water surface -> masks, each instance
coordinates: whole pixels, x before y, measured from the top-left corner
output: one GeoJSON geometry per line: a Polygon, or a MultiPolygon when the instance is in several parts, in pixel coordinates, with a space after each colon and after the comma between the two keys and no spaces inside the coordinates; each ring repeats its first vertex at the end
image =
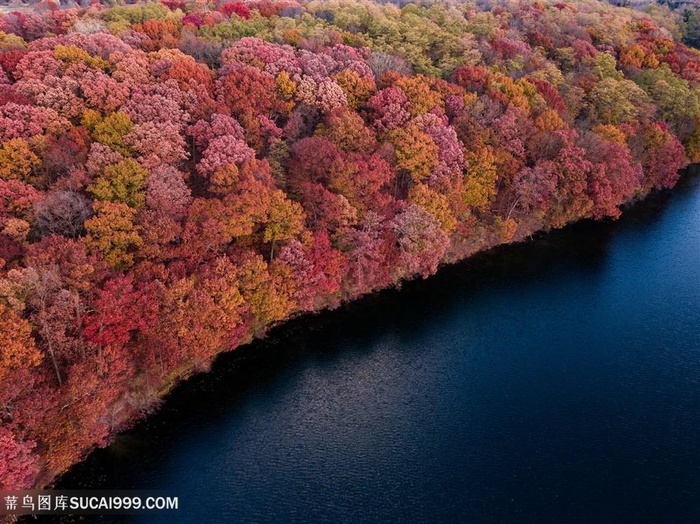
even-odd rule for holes
{"type": "Polygon", "coordinates": [[[212,373],[192,379],[170,395],[160,412],[75,468],[58,486],[65,488],[159,489],[181,498],[177,514],[100,520],[104,522],[315,522],[676,523],[700,523],[700,177],[687,176],[673,193],[656,194],[631,209],[617,222],[580,224],[537,238],[528,244],[498,248],[428,279],[367,298],[333,312],[302,319],[273,332],[268,339],[219,358],[212,373]]]}

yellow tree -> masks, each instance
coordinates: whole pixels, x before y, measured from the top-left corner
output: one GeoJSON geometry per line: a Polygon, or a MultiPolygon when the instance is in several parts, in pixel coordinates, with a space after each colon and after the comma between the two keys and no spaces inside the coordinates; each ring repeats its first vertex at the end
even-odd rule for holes
{"type": "Polygon", "coordinates": [[[332,77],[338,83],[345,93],[348,101],[348,107],[354,110],[365,106],[370,97],[376,92],[376,85],[373,78],[364,78],[352,70],[344,69],[332,77]]]}
{"type": "Polygon", "coordinates": [[[423,184],[417,184],[410,189],[408,201],[423,208],[437,218],[446,234],[450,234],[456,227],[457,221],[450,207],[448,199],[446,196],[435,191],[423,184]]]}
{"type": "Polygon", "coordinates": [[[285,278],[274,270],[276,264],[268,265],[259,254],[249,254],[237,262],[237,273],[240,291],[255,319],[253,329],[257,330],[273,322],[281,320],[287,316],[296,306],[292,296],[294,290],[285,285],[285,278]]]}
{"type": "Polygon", "coordinates": [[[413,182],[420,182],[428,178],[439,162],[439,148],[433,141],[431,137],[419,130],[415,123],[403,128],[395,129],[389,133],[388,137],[395,149],[396,161],[396,168],[408,174],[413,182]]]}
{"type": "Polygon", "coordinates": [[[483,210],[490,204],[496,194],[496,183],[498,176],[496,165],[496,160],[493,151],[490,147],[479,148],[475,151],[470,151],[465,154],[465,158],[468,167],[464,182],[464,198],[466,204],[476,209],[483,210]]]}
{"type": "Polygon", "coordinates": [[[0,178],[6,180],[26,180],[32,173],[35,167],[40,164],[39,158],[30,150],[29,145],[24,139],[16,138],[5,142],[0,148],[0,178]]]}
{"type": "Polygon", "coordinates": [[[4,382],[14,370],[36,366],[40,364],[42,356],[36,347],[35,342],[31,335],[31,325],[4,305],[0,303],[0,383],[4,382]]]}
{"type": "Polygon", "coordinates": [[[139,210],[145,206],[145,195],[144,184],[148,176],[148,171],[132,159],[126,159],[105,168],[103,175],[99,177],[95,183],[88,187],[88,191],[98,200],[123,203],[134,209],[139,210]]]}
{"type": "Polygon", "coordinates": [[[93,110],[87,110],[83,117],[83,124],[89,131],[94,140],[109,147],[114,150],[128,157],[131,152],[130,148],[125,142],[124,137],[132,131],[133,124],[128,115],[122,112],[116,112],[102,119],[98,112],[93,110]]]}
{"type": "Polygon", "coordinates": [[[133,261],[132,251],[142,245],[143,241],[139,234],[139,228],[135,223],[136,211],[124,203],[96,202],[93,207],[97,215],[84,223],[88,234],[83,240],[90,249],[101,252],[104,256],[106,261],[116,269],[126,269],[132,265],[133,261]]]}
{"type": "Polygon", "coordinates": [[[276,242],[290,239],[299,234],[303,230],[305,217],[302,206],[298,203],[290,200],[286,197],[285,193],[280,190],[275,190],[271,196],[268,218],[263,231],[263,241],[267,243],[271,243],[270,258],[272,260],[274,256],[274,248],[276,242]]]}
{"type": "Polygon", "coordinates": [[[444,103],[441,96],[438,92],[432,90],[428,78],[422,75],[418,75],[414,77],[402,77],[394,83],[394,86],[402,89],[406,95],[410,103],[410,112],[412,116],[428,113],[436,107],[444,108],[444,103]]]}

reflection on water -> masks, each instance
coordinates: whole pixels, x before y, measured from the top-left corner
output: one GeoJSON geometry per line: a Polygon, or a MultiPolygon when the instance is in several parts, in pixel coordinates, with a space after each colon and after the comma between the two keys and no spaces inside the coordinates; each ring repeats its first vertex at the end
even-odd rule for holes
{"type": "MultiPolygon", "coordinates": [[[[459,265],[442,269],[436,276],[366,298],[337,310],[298,320],[272,332],[268,338],[220,358],[210,374],[193,378],[170,395],[161,411],[79,465],[58,484],[63,488],[158,489],[181,496],[182,510],[162,522],[354,522],[358,521],[583,522],[698,522],[700,512],[700,178],[689,175],[672,194],[658,194],[631,208],[618,222],[584,222],[521,245],[498,248],[459,265]]],[[[100,522],[160,522],[152,516],[141,519],[105,519],[100,522]]]]}

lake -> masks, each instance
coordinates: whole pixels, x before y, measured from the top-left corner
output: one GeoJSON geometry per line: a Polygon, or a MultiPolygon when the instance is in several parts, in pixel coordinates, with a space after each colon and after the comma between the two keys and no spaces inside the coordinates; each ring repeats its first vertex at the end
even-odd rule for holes
{"type": "Polygon", "coordinates": [[[273,331],[267,339],[220,357],[209,374],[198,376],[177,388],[156,414],[74,468],[57,486],[62,488],[155,489],[180,497],[180,511],[153,516],[104,518],[99,522],[188,523],[251,522],[294,522],[695,523],[700,522],[700,176],[687,175],[673,192],[655,194],[629,209],[617,222],[583,222],[518,245],[501,247],[440,271],[436,276],[366,298],[331,312],[299,319],[273,331]]]}

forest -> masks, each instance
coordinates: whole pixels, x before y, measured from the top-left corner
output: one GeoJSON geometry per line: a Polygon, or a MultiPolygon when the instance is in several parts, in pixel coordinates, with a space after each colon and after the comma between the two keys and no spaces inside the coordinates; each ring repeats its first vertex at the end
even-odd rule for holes
{"type": "Polygon", "coordinates": [[[162,397],[184,378],[208,369],[216,355],[246,343],[292,316],[338,306],[359,296],[432,274],[440,267],[482,250],[583,219],[616,219],[625,204],[675,184],[684,165],[700,160],[700,52],[682,44],[677,22],[660,11],[646,13],[595,1],[499,0],[393,5],[364,0],[226,2],[168,0],[134,5],[62,8],[51,2],[0,15],[0,489],[45,486],[92,450],[158,407],[162,397]]]}

